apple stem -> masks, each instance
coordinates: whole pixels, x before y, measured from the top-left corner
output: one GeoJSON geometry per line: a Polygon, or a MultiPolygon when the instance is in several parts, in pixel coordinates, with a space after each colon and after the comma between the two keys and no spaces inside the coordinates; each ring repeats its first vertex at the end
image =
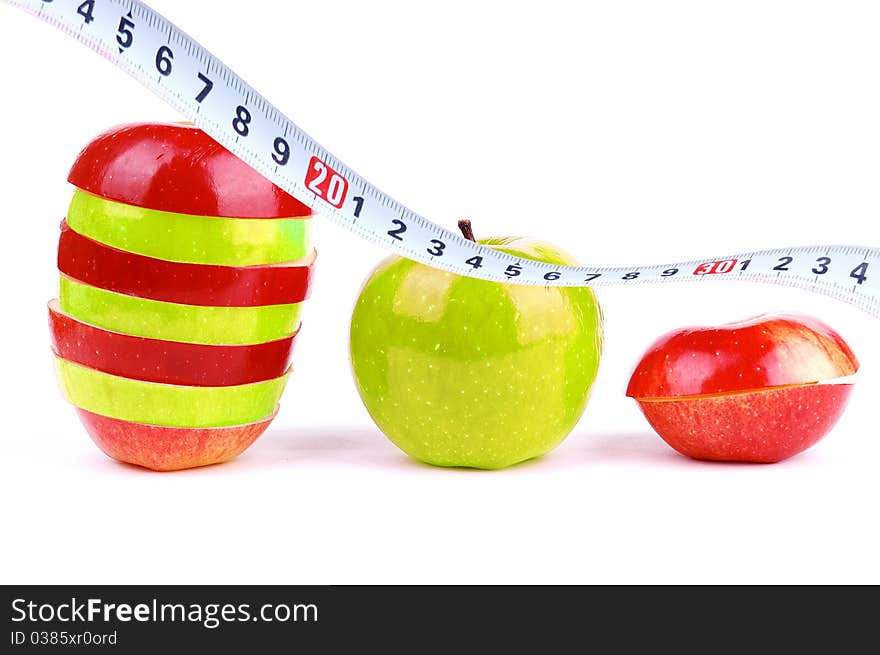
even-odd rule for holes
{"type": "Polygon", "coordinates": [[[464,238],[470,241],[475,242],[476,240],[472,228],[471,221],[467,219],[463,219],[458,221],[458,226],[464,238]]]}

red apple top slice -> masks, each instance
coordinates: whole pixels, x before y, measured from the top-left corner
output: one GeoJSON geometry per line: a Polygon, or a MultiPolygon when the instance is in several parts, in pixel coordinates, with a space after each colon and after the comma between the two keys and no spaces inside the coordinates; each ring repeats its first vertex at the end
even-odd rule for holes
{"type": "Polygon", "coordinates": [[[118,126],[98,136],[80,152],[68,176],[69,183],[92,194],[116,201],[155,210],[196,215],[236,218],[289,218],[310,216],[309,208],[272,183],[201,130],[189,124],[141,123],[118,126]]]}
{"type": "Polygon", "coordinates": [[[854,374],[859,366],[857,359],[842,337],[826,324],[814,318],[790,314],[760,315],[744,321],[713,327],[690,327],[667,333],[652,344],[634,370],[626,394],[637,399],[657,399],[726,394],[813,383],[836,379],[854,374]]]}

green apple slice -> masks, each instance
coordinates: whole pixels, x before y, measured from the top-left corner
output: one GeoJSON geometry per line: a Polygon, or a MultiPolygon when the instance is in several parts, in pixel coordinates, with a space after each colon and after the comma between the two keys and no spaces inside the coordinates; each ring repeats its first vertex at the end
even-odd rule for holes
{"type": "Polygon", "coordinates": [[[199,216],[152,210],[108,200],[77,190],[68,209],[67,223],[75,231],[94,240],[121,250],[164,260],[184,263],[241,266],[273,264],[298,260],[310,254],[309,219],[249,219],[199,216]]]}
{"type": "Polygon", "coordinates": [[[273,413],[290,373],[268,381],[237,386],[219,387],[199,387],[168,385],[134,380],[111,375],[73,363],[56,356],[55,363],[60,385],[67,400],[76,407],[106,417],[145,424],[174,427],[219,427],[245,424],[261,420],[273,413]]]}
{"type": "Polygon", "coordinates": [[[299,325],[302,303],[251,307],[220,307],[177,304],[133,297],[82,284],[62,275],[60,279],[60,306],[63,311],[79,320],[104,329],[140,337],[179,342],[218,345],[251,345],[288,337],[295,332],[299,325]]]}

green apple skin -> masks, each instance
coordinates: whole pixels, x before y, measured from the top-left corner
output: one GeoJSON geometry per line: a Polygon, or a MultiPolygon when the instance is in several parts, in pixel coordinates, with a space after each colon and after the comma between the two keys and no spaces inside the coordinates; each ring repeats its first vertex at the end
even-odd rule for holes
{"type": "MultiPolygon", "coordinates": [[[[441,271],[394,255],[380,264],[366,281],[353,312],[350,333],[351,360],[357,388],[371,417],[390,440],[410,456],[427,463],[440,466],[499,469],[548,453],[569,434],[583,414],[598,367],[603,343],[603,323],[600,307],[591,288],[536,287],[488,282],[441,271]]],[[[490,238],[479,242],[515,256],[562,265],[577,265],[570,255],[545,242],[522,238],[490,238]]]]}

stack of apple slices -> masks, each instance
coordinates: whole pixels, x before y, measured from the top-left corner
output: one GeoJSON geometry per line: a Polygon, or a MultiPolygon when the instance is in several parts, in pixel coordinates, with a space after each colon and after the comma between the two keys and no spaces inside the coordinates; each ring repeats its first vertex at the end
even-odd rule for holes
{"type": "Polygon", "coordinates": [[[309,237],[310,210],[251,169],[199,129],[183,124],[138,124],[119,127],[96,138],[79,154],[68,179],[77,188],[61,230],[58,253],[60,295],[49,306],[51,333],[60,385],[96,444],[112,458],[158,470],[173,470],[223,462],[238,455],[263,433],[277,413],[279,400],[290,373],[290,358],[304,300],[308,295],[315,256],[309,237]]]}

